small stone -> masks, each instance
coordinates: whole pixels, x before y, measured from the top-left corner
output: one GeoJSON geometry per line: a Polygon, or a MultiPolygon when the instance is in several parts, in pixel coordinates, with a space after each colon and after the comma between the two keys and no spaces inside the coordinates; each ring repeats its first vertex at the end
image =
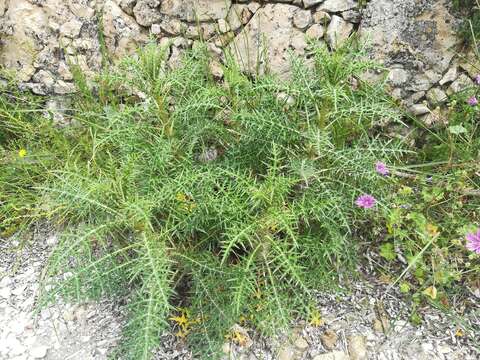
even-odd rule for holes
{"type": "Polygon", "coordinates": [[[447,99],[447,96],[445,92],[439,88],[434,87],[429,90],[426,95],[427,99],[431,105],[435,105],[444,103],[447,99]]]}
{"type": "Polygon", "coordinates": [[[463,74],[462,74],[453,82],[451,84],[447,90],[447,94],[450,95],[454,94],[473,86],[474,85],[472,80],[467,75],[463,74]]]}
{"type": "Polygon", "coordinates": [[[308,38],[315,39],[319,39],[323,37],[324,35],[324,28],[322,24],[314,24],[306,31],[306,35],[308,38]]]}
{"type": "Polygon", "coordinates": [[[412,114],[412,115],[417,116],[429,113],[430,110],[429,109],[425,104],[413,104],[409,109],[412,114]]]}
{"type": "Polygon", "coordinates": [[[348,338],[348,350],[350,354],[350,358],[353,360],[364,360],[368,359],[367,352],[366,342],[366,338],[364,336],[358,335],[353,335],[348,338]]]}
{"type": "Polygon", "coordinates": [[[334,351],[329,353],[317,355],[311,360],[349,360],[349,356],[345,353],[341,351],[334,351]]]}
{"type": "Polygon", "coordinates": [[[327,12],[321,10],[317,10],[313,15],[313,19],[315,23],[326,24],[330,23],[331,17],[327,12]]]}
{"type": "Polygon", "coordinates": [[[80,4],[71,3],[70,6],[69,4],[70,9],[75,16],[83,18],[90,19],[94,16],[95,10],[87,6],[80,4]]]}
{"type": "Polygon", "coordinates": [[[66,310],[63,315],[63,319],[66,321],[74,321],[75,319],[75,312],[71,310],[66,310]]]}
{"type": "Polygon", "coordinates": [[[437,347],[438,351],[442,354],[447,354],[452,352],[453,350],[452,348],[446,345],[438,345],[437,347]]]}
{"type": "Polygon", "coordinates": [[[294,344],[296,348],[303,351],[307,349],[309,346],[309,345],[305,338],[301,336],[300,336],[295,340],[294,344]]]}
{"type": "Polygon", "coordinates": [[[148,27],[162,19],[160,13],[157,8],[160,4],[160,0],[138,0],[133,8],[133,13],[137,23],[143,26],[148,27]]]}
{"type": "Polygon", "coordinates": [[[69,94],[75,92],[75,84],[66,82],[61,80],[58,80],[54,87],[54,91],[55,93],[60,95],[69,94]]]}
{"type": "Polygon", "coordinates": [[[355,8],[359,4],[354,0],[326,0],[319,6],[319,10],[321,10],[332,13],[333,12],[341,12],[355,8]]]}
{"type": "Polygon", "coordinates": [[[291,346],[287,345],[286,345],[282,347],[278,353],[278,357],[276,358],[279,360],[294,360],[295,356],[295,351],[291,346]]]}
{"type": "Polygon", "coordinates": [[[170,35],[176,36],[180,35],[183,31],[184,30],[184,26],[182,22],[177,19],[174,19],[160,23],[160,28],[166,33],[170,35]]]}
{"type": "Polygon", "coordinates": [[[327,36],[326,40],[330,47],[335,50],[345,42],[349,38],[350,34],[353,29],[353,25],[347,22],[342,18],[338,16],[334,15],[332,18],[330,23],[327,29],[327,36]]]}
{"type": "Polygon", "coordinates": [[[0,289],[0,298],[2,298],[6,299],[10,298],[11,294],[11,289],[7,287],[4,287],[0,289]]]}
{"type": "Polygon", "coordinates": [[[60,26],[60,33],[65,36],[68,37],[73,38],[77,37],[80,33],[83,24],[81,21],[74,19],[70,20],[72,21],[67,22],[60,26]]]}
{"type": "Polygon", "coordinates": [[[73,75],[70,70],[69,66],[63,61],[62,60],[59,64],[58,69],[58,73],[63,80],[71,80],[73,79],[73,75]]]}
{"type": "Polygon", "coordinates": [[[291,96],[286,93],[285,93],[282,92],[277,95],[277,100],[282,104],[284,104],[285,108],[288,108],[294,105],[295,103],[295,99],[291,96]]]}
{"type": "Polygon", "coordinates": [[[345,11],[342,13],[342,17],[347,21],[355,24],[360,23],[362,17],[360,12],[356,10],[347,10],[349,11],[345,11]]]}
{"type": "Polygon", "coordinates": [[[293,23],[295,27],[301,30],[303,30],[307,28],[311,23],[313,19],[312,18],[311,12],[307,10],[298,9],[294,14],[293,17],[293,23]]]}
{"type": "Polygon", "coordinates": [[[325,333],[320,336],[320,339],[322,344],[327,350],[331,350],[335,348],[338,338],[337,334],[332,330],[329,329],[325,331],[325,333]]]}
{"type": "Polygon", "coordinates": [[[12,278],[8,276],[4,276],[0,281],[0,287],[5,287],[11,284],[12,282],[12,278]]]}
{"type": "Polygon", "coordinates": [[[409,77],[409,73],[405,70],[400,68],[394,68],[389,71],[388,79],[389,81],[392,85],[397,86],[401,85],[407,82],[409,77]]]}
{"type": "Polygon", "coordinates": [[[35,359],[40,359],[44,358],[47,354],[49,348],[46,346],[37,346],[30,350],[30,355],[35,359]]]}
{"type": "Polygon", "coordinates": [[[150,27],[150,32],[155,35],[158,35],[162,33],[161,25],[159,24],[152,24],[151,29],[150,27]]]}
{"type": "Polygon", "coordinates": [[[457,66],[453,66],[444,74],[442,78],[439,82],[440,85],[444,85],[447,83],[455,81],[457,78],[457,66]]]}
{"type": "Polygon", "coordinates": [[[209,68],[211,73],[214,78],[214,79],[219,80],[223,78],[224,74],[222,66],[220,62],[216,60],[211,60],[209,63],[209,68]]]}
{"type": "Polygon", "coordinates": [[[323,2],[325,0],[303,0],[304,7],[307,8],[313,7],[313,6],[323,2]]]}
{"type": "Polygon", "coordinates": [[[431,343],[425,343],[421,344],[421,347],[424,352],[429,352],[433,351],[434,347],[431,343]]]}

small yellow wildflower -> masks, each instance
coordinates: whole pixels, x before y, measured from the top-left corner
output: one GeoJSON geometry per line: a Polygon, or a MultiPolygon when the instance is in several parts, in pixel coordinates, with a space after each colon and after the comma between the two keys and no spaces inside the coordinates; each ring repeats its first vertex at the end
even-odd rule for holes
{"type": "Polygon", "coordinates": [[[180,193],[180,192],[176,194],[176,200],[180,202],[185,202],[187,199],[186,195],[184,193],[180,193]]]}
{"type": "Polygon", "coordinates": [[[316,310],[313,310],[310,316],[309,322],[312,326],[317,327],[324,325],[325,322],[323,320],[319,311],[315,309],[316,310]]]}
{"type": "Polygon", "coordinates": [[[23,148],[18,151],[18,155],[20,158],[24,158],[27,154],[27,150],[23,148]]]}
{"type": "Polygon", "coordinates": [[[439,234],[438,227],[438,226],[429,223],[428,225],[427,223],[426,229],[429,236],[434,237],[438,235],[439,234]]]}
{"type": "Polygon", "coordinates": [[[432,285],[433,286],[431,286],[427,288],[423,291],[423,294],[430,297],[431,299],[435,300],[437,297],[437,291],[436,287],[432,285]]]}
{"type": "Polygon", "coordinates": [[[247,343],[248,338],[242,333],[238,331],[234,331],[232,335],[232,341],[236,343],[240,346],[245,346],[247,343]]]}
{"type": "Polygon", "coordinates": [[[189,322],[186,316],[185,312],[182,312],[181,316],[171,317],[170,320],[174,321],[176,324],[183,328],[187,326],[189,322]]]}

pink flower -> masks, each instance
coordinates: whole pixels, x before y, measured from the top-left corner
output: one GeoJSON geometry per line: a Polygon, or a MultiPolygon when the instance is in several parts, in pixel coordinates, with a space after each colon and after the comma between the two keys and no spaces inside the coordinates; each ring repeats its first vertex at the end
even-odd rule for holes
{"type": "Polygon", "coordinates": [[[479,85],[480,85],[480,74],[479,74],[477,75],[476,75],[474,79],[476,84],[479,85]]]}
{"type": "Polygon", "coordinates": [[[386,176],[389,174],[389,170],[386,165],[385,163],[379,161],[375,164],[375,168],[376,172],[382,175],[386,176]]]}
{"type": "Polygon", "coordinates": [[[375,206],[376,202],[376,199],[371,195],[365,194],[360,196],[359,196],[355,202],[356,205],[361,208],[368,209],[369,209],[375,206]]]}
{"type": "Polygon", "coordinates": [[[476,97],[474,96],[470,97],[467,101],[468,105],[473,106],[474,106],[478,105],[478,101],[476,97]]]}
{"type": "Polygon", "coordinates": [[[468,233],[466,236],[467,244],[466,246],[468,250],[472,251],[478,254],[480,254],[480,229],[477,229],[477,231],[472,233],[468,233]]]}

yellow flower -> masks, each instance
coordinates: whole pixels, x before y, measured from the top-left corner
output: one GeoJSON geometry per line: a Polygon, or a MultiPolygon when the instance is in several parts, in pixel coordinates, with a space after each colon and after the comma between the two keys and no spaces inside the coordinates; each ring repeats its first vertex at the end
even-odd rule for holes
{"type": "Polygon", "coordinates": [[[18,155],[20,158],[24,158],[27,154],[27,150],[23,148],[18,151],[18,155]]]}
{"type": "Polygon", "coordinates": [[[427,224],[426,229],[429,236],[434,237],[438,235],[439,234],[438,227],[438,226],[428,223],[430,224],[427,224]]]}
{"type": "Polygon", "coordinates": [[[171,320],[178,324],[180,327],[185,328],[188,326],[189,322],[185,314],[185,312],[182,312],[181,316],[171,317],[170,320],[171,320]]]}
{"type": "Polygon", "coordinates": [[[185,202],[187,199],[185,194],[179,192],[179,193],[176,194],[176,200],[180,202],[185,202]]]}
{"type": "Polygon", "coordinates": [[[317,327],[324,325],[325,322],[322,320],[320,312],[316,309],[314,309],[311,314],[310,317],[309,322],[312,326],[317,327]]]}

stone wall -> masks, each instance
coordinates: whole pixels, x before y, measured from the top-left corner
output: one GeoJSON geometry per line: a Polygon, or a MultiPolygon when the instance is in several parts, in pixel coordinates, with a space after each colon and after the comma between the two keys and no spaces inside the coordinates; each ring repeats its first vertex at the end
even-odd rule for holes
{"type": "MultiPolygon", "coordinates": [[[[449,0],[373,0],[369,1],[345,0],[284,0],[270,1],[224,0],[0,0],[0,64],[15,71],[23,86],[38,94],[67,94],[73,92],[71,64],[78,64],[88,75],[100,70],[102,62],[101,33],[108,53],[116,60],[132,52],[151,38],[162,44],[170,44],[169,63],[172,67],[178,63],[182,50],[203,39],[209,43],[209,48],[221,61],[223,48],[231,50],[246,71],[264,70],[266,66],[283,76],[288,74],[288,50],[304,56],[307,37],[326,42],[333,50],[352,33],[357,30],[373,47],[370,55],[390,70],[389,78],[392,94],[401,99],[418,115],[428,114],[445,99],[445,94],[457,91],[471,83],[476,69],[456,56],[459,44],[454,30],[458,21],[449,12],[449,0]],[[266,48],[265,58],[258,51],[266,48]]],[[[218,66],[217,75],[222,76],[218,66]]]]}

